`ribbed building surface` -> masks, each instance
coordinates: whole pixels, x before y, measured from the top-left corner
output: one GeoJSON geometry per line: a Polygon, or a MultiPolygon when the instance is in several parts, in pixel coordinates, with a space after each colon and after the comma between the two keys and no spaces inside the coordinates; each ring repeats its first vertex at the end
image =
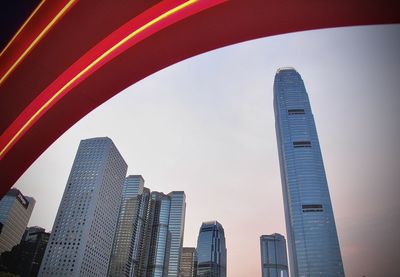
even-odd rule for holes
{"type": "Polygon", "coordinates": [[[40,270],[39,276],[93,276],[106,277],[117,223],[123,185],[127,169],[127,165],[110,138],[94,138],[81,141],[71,171],[56,217],[40,270]]]}
{"type": "Polygon", "coordinates": [[[291,276],[306,277],[320,276],[329,277],[337,277],[344,276],[344,273],[333,212],[319,143],[316,128],[307,93],[302,79],[298,72],[292,68],[282,68],[277,71],[274,84],[274,104],[276,128],[281,174],[289,252],[291,276]]]}

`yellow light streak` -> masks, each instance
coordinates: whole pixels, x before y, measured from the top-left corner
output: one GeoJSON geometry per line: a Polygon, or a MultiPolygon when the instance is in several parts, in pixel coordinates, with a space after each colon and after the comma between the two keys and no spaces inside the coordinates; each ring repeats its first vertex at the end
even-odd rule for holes
{"type": "Polygon", "coordinates": [[[152,20],[147,23],[134,31],[124,38],[105,52],[76,75],[60,89],[38,110],[30,118],[18,131],[1,151],[0,154],[0,159],[5,152],[20,135],[36,118],[43,110],[47,107],[63,92],[74,82],[97,64],[111,53],[121,46],[129,40],[148,28],[162,20],[183,9],[199,1],[200,0],[190,0],[166,12],[152,20]]]}
{"type": "Polygon", "coordinates": [[[51,21],[42,31],[35,39],[25,50],[22,54],[13,64],[0,79],[0,86],[4,81],[10,74],[15,68],[29,52],[42,38],[50,29],[57,21],[58,19],[64,15],[64,14],[73,3],[77,1],[78,0],[71,0],[63,8],[51,21]]]}
{"type": "Polygon", "coordinates": [[[12,38],[3,50],[1,51],[0,56],[0,58],[3,54],[8,48],[19,34],[24,28],[27,24],[40,8],[44,3],[47,0],[43,0],[35,9],[32,13],[20,28],[17,32],[12,38]]]}

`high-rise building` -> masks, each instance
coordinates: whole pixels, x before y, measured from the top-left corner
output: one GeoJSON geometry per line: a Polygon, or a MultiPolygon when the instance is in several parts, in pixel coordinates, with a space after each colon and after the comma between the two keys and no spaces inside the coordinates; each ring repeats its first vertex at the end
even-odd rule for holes
{"type": "Polygon", "coordinates": [[[195,248],[193,247],[183,247],[182,251],[181,264],[181,277],[196,277],[197,275],[197,253],[195,248]]]}
{"type": "Polygon", "coordinates": [[[107,272],[117,223],[123,185],[127,169],[127,165],[110,138],[93,138],[92,139],[82,140],[79,146],[56,217],[51,234],[41,266],[39,276],[107,276],[107,272]]]}
{"type": "Polygon", "coordinates": [[[163,276],[173,276],[180,277],[179,273],[180,269],[180,262],[182,250],[183,234],[185,218],[185,194],[181,191],[174,191],[166,195],[164,193],[153,191],[150,195],[150,199],[146,219],[144,220],[145,224],[144,233],[142,237],[142,243],[139,243],[140,247],[139,264],[139,269],[136,276],[144,276],[148,277],[163,276]]]}
{"type": "Polygon", "coordinates": [[[152,192],[150,197],[151,197],[147,231],[145,244],[147,252],[145,255],[146,259],[145,263],[146,269],[146,274],[143,276],[154,277],[158,276],[162,277],[166,276],[168,272],[168,261],[171,238],[171,234],[168,228],[168,226],[170,215],[171,200],[169,196],[159,192],[152,192]]]}
{"type": "Polygon", "coordinates": [[[137,218],[135,228],[135,235],[133,238],[133,243],[132,260],[131,271],[130,276],[135,277],[143,276],[144,268],[142,265],[145,254],[146,248],[146,226],[148,217],[150,198],[150,191],[148,188],[144,188],[142,194],[138,196],[139,205],[137,208],[137,218]]]}
{"type": "Polygon", "coordinates": [[[262,277],[288,277],[288,264],[286,248],[286,242],[285,237],[279,234],[275,233],[271,235],[262,235],[260,238],[261,260],[262,270],[262,277]]]}
{"type": "Polygon", "coordinates": [[[282,185],[290,262],[290,272],[292,276],[304,277],[313,276],[336,277],[344,276],[344,272],[331,202],[318,138],[314,120],[308,96],[302,79],[298,72],[292,68],[282,68],[277,71],[274,84],[274,105],[276,124],[276,131],[280,164],[282,185]]]}
{"type": "Polygon", "coordinates": [[[168,226],[171,238],[170,249],[169,253],[168,266],[168,277],[180,277],[180,264],[183,245],[184,231],[185,220],[186,202],[185,203],[186,197],[184,191],[174,191],[168,194],[169,197],[170,195],[171,203],[169,222],[168,226]]]}
{"type": "Polygon", "coordinates": [[[0,253],[11,250],[13,246],[19,244],[26,228],[32,212],[35,202],[34,198],[24,196],[18,189],[12,188],[0,201],[0,253]]]}
{"type": "Polygon", "coordinates": [[[44,228],[41,228],[36,226],[27,228],[20,243],[12,248],[12,250],[10,251],[3,252],[0,259],[1,264],[0,266],[3,271],[9,272],[24,277],[32,277],[37,276],[42,260],[49,238],[50,234],[46,232],[44,228]]]}
{"type": "Polygon", "coordinates": [[[227,255],[225,240],[224,230],[222,226],[219,222],[215,221],[208,222],[204,222],[201,227],[200,230],[197,243],[197,260],[198,258],[197,275],[199,277],[226,277],[227,255]]]}
{"type": "Polygon", "coordinates": [[[129,175],[125,180],[122,192],[122,198],[120,207],[118,221],[113,246],[108,273],[108,276],[129,276],[131,270],[135,239],[139,221],[139,205],[141,204],[140,195],[142,195],[144,187],[144,180],[141,175],[129,175]]]}

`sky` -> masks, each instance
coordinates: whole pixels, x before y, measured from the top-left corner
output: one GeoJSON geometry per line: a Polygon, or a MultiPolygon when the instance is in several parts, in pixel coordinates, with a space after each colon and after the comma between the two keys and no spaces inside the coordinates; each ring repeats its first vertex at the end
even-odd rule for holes
{"type": "Polygon", "coordinates": [[[279,233],[286,235],[273,109],[273,80],[278,67],[292,66],[301,74],[308,92],[316,123],[333,206],[346,276],[400,276],[400,237],[398,233],[400,226],[400,122],[400,24],[327,29],[293,33],[255,40],[226,47],[197,56],[174,65],[152,75],[126,89],[83,118],[48,148],[14,185],[26,195],[33,196],[37,201],[28,226],[36,225],[51,229],[80,140],[93,137],[106,136],[111,138],[128,164],[128,174],[141,174],[146,181],[145,186],[153,190],[167,193],[174,190],[185,190],[187,203],[184,246],[196,246],[199,229],[203,221],[216,220],[224,226],[228,253],[228,277],[261,276],[259,237],[264,234],[279,233]]]}

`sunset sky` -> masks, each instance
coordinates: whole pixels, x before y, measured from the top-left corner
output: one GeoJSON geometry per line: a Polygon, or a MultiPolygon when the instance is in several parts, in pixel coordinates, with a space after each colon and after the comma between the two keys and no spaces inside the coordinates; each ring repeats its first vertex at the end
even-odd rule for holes
{"type": "Polygon", "coordinates": [[[184,246],[195,246],[202,221],[217,220],[224,226],[228,251],[228,277],[261,276],[259,236],[276,232],[286,235],[272,100],[274,75],[279,67],[292,66],[301,74],[309,95],[317,127],[331,195],[346,276],[399,276],[400,250],[400,146],[400,25],[372,26],[340,28],[294,33],[266,38],[230,46],[195,57],[167,68],[131,86],[86,116],[55,142],[26,172],[15,185],[26,195],[33,196],[37,201],[29,225],[36,225],[51,229],[80,139],[107,135],[111,138],[128,164],[128,174],[141,174],[146,181],[146,187],[158,191],[185,190],[187,198],[184,246]]]}

